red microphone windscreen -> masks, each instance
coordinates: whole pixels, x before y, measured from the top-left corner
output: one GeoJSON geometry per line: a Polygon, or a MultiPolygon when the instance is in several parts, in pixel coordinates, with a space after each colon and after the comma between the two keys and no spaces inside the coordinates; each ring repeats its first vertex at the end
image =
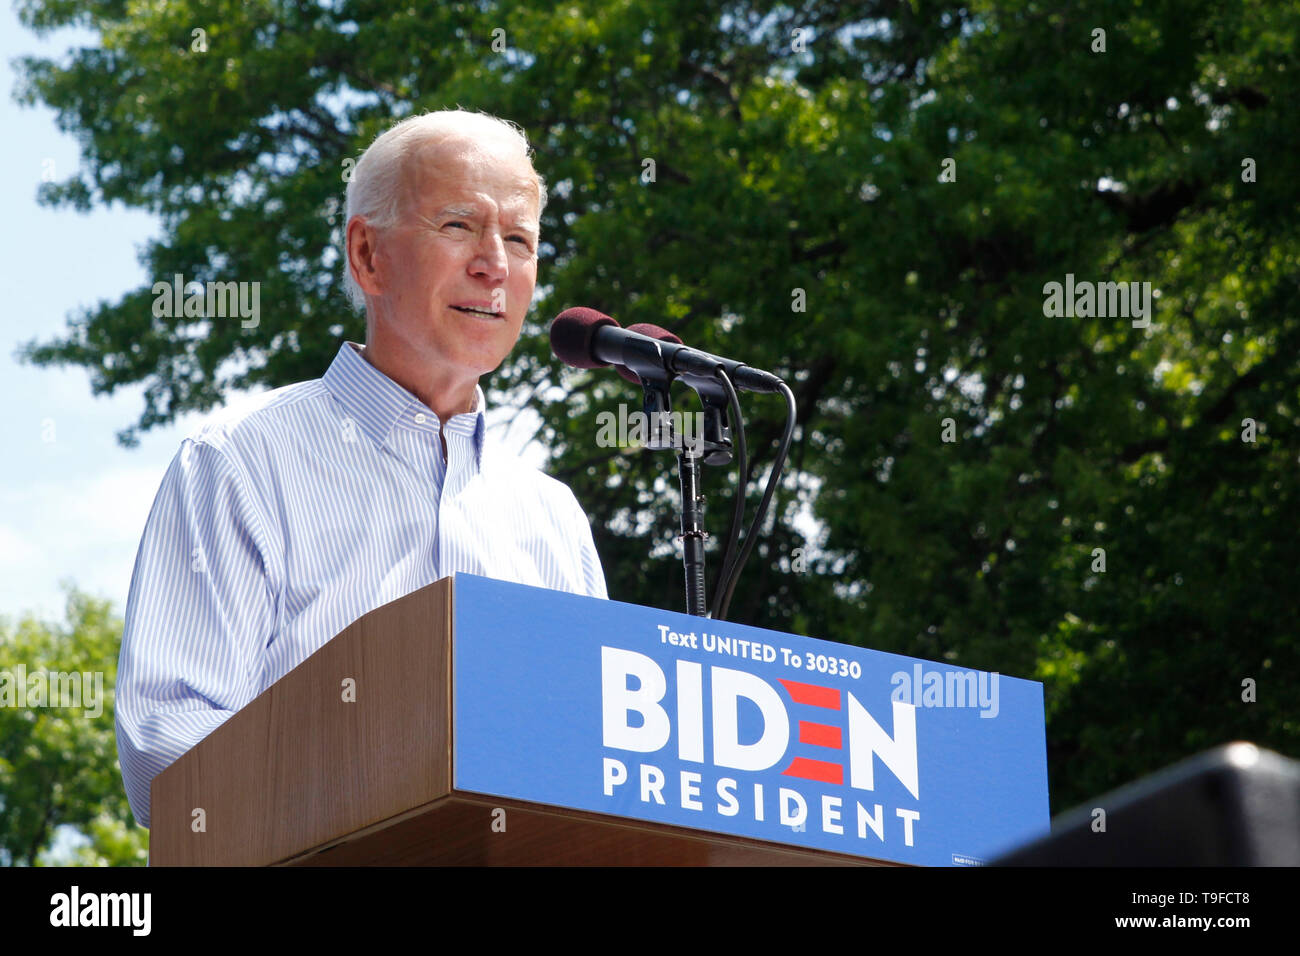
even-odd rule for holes
{"type": "MultiPolygon", "coordinates": [[[[627,331],[638,333],[658,340],[678,344],[684,344],[680,338],[663,328],[650,323],[637,323],[628,327],[627,331]]],[[[625,366],[617,365],[614,367],[618,374],[633,384],[640,384],[639,377],[625,366]]]]}
{"type": "Polygon", "coordinates": [[[618,323],[610,317],[593,309],[582,307],[576,307],[565,310],[557,316],[550,329],[550,338],[554,354],[567,365],[579,368],[593,368],[604,367],[609,364],[594,357],[592,353],[593,338],[597,329],[604,325],[618,327],[618,323]]]}

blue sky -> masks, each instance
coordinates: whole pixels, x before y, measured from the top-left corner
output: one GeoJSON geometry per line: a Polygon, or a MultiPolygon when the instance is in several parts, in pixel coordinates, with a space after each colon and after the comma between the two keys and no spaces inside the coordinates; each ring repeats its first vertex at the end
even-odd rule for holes
{"type": "MultiPolygon", "coordinates": [[[[115,433],[136,421],[143,406],[142,387],[123,388],[111,396],[93,396],[86,370],[39,368],[17,362],[14,353],[21,343],[52,338],[64,331],[69,315],[153,281],[138,260],[138,250],[162,228],[153,216],[117,205],[86,214],[40,206],[35,199],[43,172],[52,160],[55,179],[64,179],[81,164],[77,140],[59,131],[53,110],[19,107],[12,98],[16,77],[11,61],[22,54],[61,58],[67,49],[96,44],[96,34],[70,29],[39,38],[21,25],[10,3],[0,3],[0,107],[6,147],[0,151],[0,187],[7,228],[0,237],[0,406],[0,446],[11,451],[0,473],[0,616],[13,621],[28,611],[50,621],[63,619],[63,580],[115,603],[118,614],[124,612],[136,550],[156,490],[182,439],[202,417],[194,416],[144,434],[137,449],[125,449],[116,444],[115,433]]],[[[506,441],[517,449],[529,439],[538,419],[523,414],[506,441]]],[[[526,457],[540,464],[541,451],[534,445],[526,457]]],[[[489,415],[490,424],[506,417],[489,415]]]]}
{"type": "Polygon", "coordinates": [[[136,547],[157,486],[180,441],[197,418],[148,433],[133,451],[117,446],[115,433],[135,420],[142,406],[142,388],[123,389],[110,397],[93,397],[88,374],[83,369],[42,369],[17,362],[14,353],[21,342],[49,339],[63,331],[69,314],[103,300],[113,300],[146,281],[136,250],[161,229],[154,217],[118,206],[84,214],[38,206],[36,195],[47,162],[53,160],[55,177],[63,179],[81,164],[76,140],[58,130],[53,110],[19,107],[12,98],[16,77],[11,60],[23,54],[59,56],[69,48],[93,42],[93,34],[67,30],[40,39],[20,25],[11,4],[0,4],[0,78],[5,149],[0,152],[0,188],[8,227],[0,237],[0,299],[5,305],[0,330],[0,442],[12,452],[0,473],[0,615],[12,620],[29,611],[49,620],[62,619],[64,599],[59,582],[70,579],[82,589],[114,601],[120,614],[124,609],[136,547]]]}

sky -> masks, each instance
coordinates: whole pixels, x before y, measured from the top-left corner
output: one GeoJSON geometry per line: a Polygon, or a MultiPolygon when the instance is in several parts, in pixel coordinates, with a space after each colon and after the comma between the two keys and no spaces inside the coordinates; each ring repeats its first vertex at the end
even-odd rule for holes
{"type": "MultiPolygon", "coordinates": [[[[96,34],[66,29],[39,38],[21,25],[10,3],[0,2],[0,114],[6,147],[0,151],[0,197],[7,227],[0,239],[0,399],[0,446],[11,450],[0,467],[0,617],[13,622],[28,613],[50,622],[63,621],[66,581],[95,596],[112,600],[118,614],[124,613],[137,547],[157,488],[181,441],[204,417],[196,414],[143,434],[136,449],[118,446],[114,435],[137,420],[143,405],[143,386],[120,389],[111,396],[93,396],[88,372],[81,368],[42,368],[19,362],[14,353],[24,342],[50,340],[64,333],[69,316],[154,281],[137,256],[149,239],[161,235],[161,223],[152,215],[116,204],[85,213],[39,206],[35,196],[47,169],[60,181],[81,165],[76,138],[59,130],[52,109],[20,107],[12,98],[17,76],[11,60],[24,54],[62,59],[68,49],[95,44],[96,34]]],[[[523,416],[505,441],[518,451],[531,435],[536,423],[523,416]]],[[[534,444],[523,454],[534,464],[541,463],[541,449],[534,444]]]]}
{"type": "Polygon", "coordinates": [[[77,140],[59,130],[52,109],[20,107],[12,98],[17,77],[12,61],[21,54],[60,57],[67,49],[93,42],[91,33],[68,30],[39,39],[20,24],[11,4],[0,4],[0,108],[6,148],[0,151],[0,194],[9,228],[0,233],[0,377],[0,443],[11,451],[0,471],[0,616],[12,621],[29,612],[46,620],[62,620],[66,581],[124,608],[136,549],[153,498],[165,469],[197,417],[146,434],[134,450],[118,446],[115,433],[134,422],[143,406],[142,388],[123,389],[111,396],[92,396],[89,375],[83,368],[42,368],[19,362],[14,353],[23,342],[50,340],[65,330],[68,316],[104,300],[114,300],[147,280],[136,253],[150,237],[161,234],[156,218],[118,205],[84,214],[39,206],[35,197],[46,169],[61,181],[81,165],[77,140]]]}

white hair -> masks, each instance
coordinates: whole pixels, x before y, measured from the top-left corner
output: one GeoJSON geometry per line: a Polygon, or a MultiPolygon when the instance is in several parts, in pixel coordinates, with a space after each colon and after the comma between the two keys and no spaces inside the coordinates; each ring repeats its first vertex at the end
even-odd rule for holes
{"type": "MultiPolygon", "coordinates": [[[[490,115],[457,109],[426,113],[407,118],[376,137],[357,162],[347,183],[344,210],[344,245],[343,270],[344,290],[353,307],[359,311],[365,308],[364,292],[352,277],[346,226],[353,216],[363,216],[369,226],[386,230],[400,223],[408,198],[404,185],[408,158],[422,146],[440,144],[450,139],[492,139],[516,148],[531,165],[532,152],[523,129],[516,124],[490,115]]],[[[544,210],[548,196],[544,179],[534,171],[538,187],[538,216],[544,210]]]]}

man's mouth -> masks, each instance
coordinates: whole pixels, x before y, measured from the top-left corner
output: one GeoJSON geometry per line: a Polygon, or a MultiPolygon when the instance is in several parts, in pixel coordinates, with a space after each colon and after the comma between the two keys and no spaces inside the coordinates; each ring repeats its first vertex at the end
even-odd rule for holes
{"type": "Polygon", "coordinates": [[[485,309],[481,309],[465,306],[458,306],[454,305],[450,307],[464,313],[493,318],[499,318],[503,317],[503,313],[485,309]]]}

